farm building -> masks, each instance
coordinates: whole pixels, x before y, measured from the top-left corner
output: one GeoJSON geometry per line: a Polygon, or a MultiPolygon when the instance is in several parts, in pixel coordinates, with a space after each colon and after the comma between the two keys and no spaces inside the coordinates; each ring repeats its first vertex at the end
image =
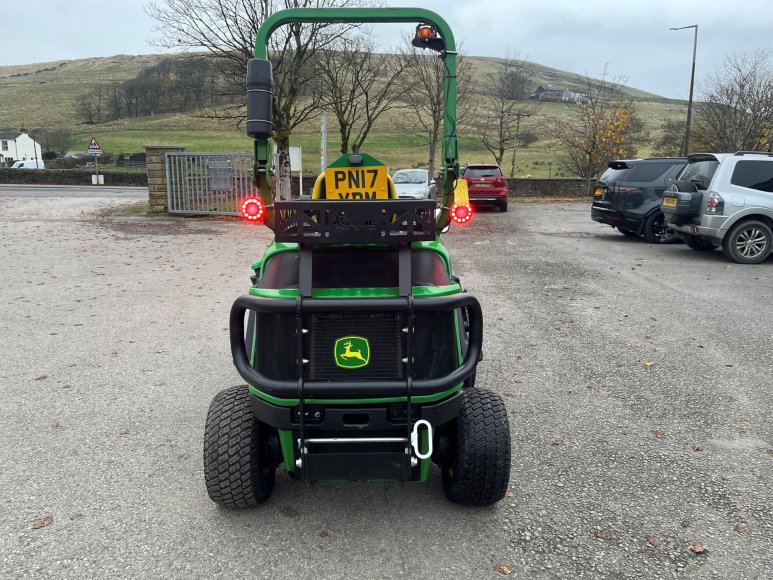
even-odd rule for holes
{"type": "Polygon", "coordinates": [[[0,164],[4,165],[21,160],[37,160],[42,159],[42,153],[41,146],[35,141],[24,131],[18,131],[6,132],[0,131],[0,164]]]}

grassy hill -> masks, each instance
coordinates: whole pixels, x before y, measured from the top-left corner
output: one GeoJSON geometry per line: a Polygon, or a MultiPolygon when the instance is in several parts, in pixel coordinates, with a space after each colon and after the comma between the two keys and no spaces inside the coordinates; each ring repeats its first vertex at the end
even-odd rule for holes
{"type": "MultiPolygon", "coordinates": [[[[77,111],[78,100],[98,86],[106,86],[134,78],[144,69],[157,64],[169,55],[118,56],[0,67],[0,129],[67,128],[75,134],[73,149],[85,149],[91,136],[96,136],[105,152],[126,153],[141,151],[144,144],[161,142],[182,145],[191,151],[249,151],[251,144],[243,131],[222,122],[191,114],[161,115],[120,120],[96,125],[83,125],[77,111]]],[[[426,162],[426,147],[422,138],[413,134],[409,118],[402,111],[391,111],[380,119],[365,146],[392,167],[415,166],[426,162]]],[[[630,87],[624,87],[623,92],[636,101],[637,112],[643,118],[650,144],[657,139],[661,122],[666,118],[685,115],[686,103],[670,100],[630,87]]],[[[517,175],[548,176],[549,159],[558,159],[559,153],[549,135],[544,135],[538,142],[517,151],[517,175]]],[[[292,145],[303,146],[303,166],[312,172],[319,170],[319,118],[315,118],[299,129],[292,138],[292,145]]],[[[576,74],[529,62],[535,85],[546,84],[579,89],[576,74]]],[[[470,136],[470,131],[460,128],[461,162],[491,160],[490,154],[470,136]]],[[[546,118],[562,118],[572,114],[570,106],[556,103],[535,103],[531,122],[541,126],[546,118]]],[[[488,72],[493,71],[497,58],[470,57],[475,86],[482,86],[488,72]]],[[[334,157],[340,145],[332,118],[329,114],[328,156],[334,157]]],[[[563,176],[557,161],[552,167],[552,176],[563,176]]],[[[639,151],[640,155],[648,155],[653,147],[645,144],[639,151]]],[[[508,173],[511,159],[507,155],[502,167],[508,173]]]]}

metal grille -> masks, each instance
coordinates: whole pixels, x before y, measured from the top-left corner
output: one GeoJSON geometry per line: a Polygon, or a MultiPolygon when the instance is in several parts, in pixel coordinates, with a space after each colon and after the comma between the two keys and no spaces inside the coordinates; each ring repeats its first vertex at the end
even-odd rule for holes
{"type": "Polygon", "coordinates": [[[311,329],[310,368],[310,379],[323,380],[395,379],[404,377],[403,350],[400,320],[397,314],[345,313],[347,314],[324,314],[312,315],[311,329]],[[356,369],[347,369],[336,366],[334,351],[336,338],[349,335],[360,336],[368,339],[371,351],[369,365],[356,369]]]}
{"type": "Polygon", "coordinates": [[[239,215],[239,207],[243,199],[253,193],[251,175],[253,156],[248,153],[180,153],[170,152],[165,155],[168,204],[169,213],[232,215],[239,215]]]}

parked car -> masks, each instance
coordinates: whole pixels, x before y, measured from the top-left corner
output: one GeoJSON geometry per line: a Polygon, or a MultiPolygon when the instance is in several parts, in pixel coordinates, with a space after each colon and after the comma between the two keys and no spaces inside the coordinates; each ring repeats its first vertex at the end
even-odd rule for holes
{"type": "Polygon", "coordinates": [[[720,246],[727,258],[738,263],[749,264],[759,263],[767,259],[773,246],[773,152],[738,152],[734,154],[696,154],[688,156],[688,163],[677,179],[664,193],[661,208],[669,226],[690,248],[700,251],[711,251],[720,246]]]}
{"type": "Polygon", "coordinates": [[[502,213],[507,211],[508,197],[508,183],[500,167],[495,164],[469,164],[463,168],[461,172],[462,178],[467,180],[470,203],[474,205],[497,205],[502,213]]]}
{"type": "Polygon", "coordinates": [[[430,191],[430,178],[428,169],[401,169],[394,172],[392,176],[397,194],[399,198],[414,199],[428,199],[430,191]]]}
{"type": "Polygon", "coordinates": [[[45,165],[43,159],[33,160],[29,160],[17,161],[10,167],[13,169],[45,169],[45,165]]]}
{"type": "Polygon", "coordinates": [[[687,165],[687,159],[683,157],[670,157],[612,161],[596,184],[590,217],[595,221],[617,228],[623,234],[630,237],[644,236],[649,243],[668,243],[674,240],[675,236],[666,225],[660,208],[662,195],[668,185],[673,182],[678,174],[687,165]]]}

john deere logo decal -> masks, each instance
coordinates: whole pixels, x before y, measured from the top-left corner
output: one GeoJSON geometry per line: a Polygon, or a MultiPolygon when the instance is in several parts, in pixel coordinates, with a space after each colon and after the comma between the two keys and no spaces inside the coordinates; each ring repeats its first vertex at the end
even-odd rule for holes
{"type": "Polygon", "coordinates": [[[335,361],[338,367],[349,369],[354,369],[364,367],[369,363],[370,355],[370,347],[367,338],[356,336],[347,336],[336,339],[334,350],[335,361]]]}

